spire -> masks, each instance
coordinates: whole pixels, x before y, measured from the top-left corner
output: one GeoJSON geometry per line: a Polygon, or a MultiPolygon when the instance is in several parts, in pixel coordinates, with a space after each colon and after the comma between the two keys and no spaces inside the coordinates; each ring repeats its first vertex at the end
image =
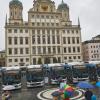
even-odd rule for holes
{"type": "Polygon", "coordinates": [[[7,13],[6,15],[5,24],[7,24],[7,13]]]}
{"type": "Polygon", "coordinates": [[[80,21],[78,16],[78,26],[80,26],[80,21]]]}

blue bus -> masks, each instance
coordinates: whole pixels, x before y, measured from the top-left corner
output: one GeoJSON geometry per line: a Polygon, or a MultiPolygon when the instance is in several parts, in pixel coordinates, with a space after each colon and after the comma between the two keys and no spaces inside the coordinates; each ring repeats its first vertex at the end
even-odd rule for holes
{"type": "Polygon", "coordinates": [[[29,88],[33,87],[44,86],[44,79],[42,67],[41,65],[29,65],[29,67],[28,65],[26,69],[26,73],[27,87],[29,88]]]}
{"type": "Polygon", "coordinates": [[[67,63],[71,66],[72,66],[73,80],[74,84],[76,82],[77,83],[79,81],[88,81],[89,77],[88,76],[88,72],[86,67],[84,63],[82,62],[74,62],[70,63],[67,63]]]}
{"type": "Polygon", "coordinates": [[[9,85],[11,85],[15,87],[15,89],[20,89],[21,87],[21,72],[20,67],[16,66],[12,66],[14,67],[3,67],[2,70],[2,86],[3,88],[9,85]]]}
{"type": "Polygon", "coordinates": [[[43,67],[44,73],[44,77],[48,78],[48,83],[51,84],[59,84],[59,83],[61,80],[66,81],[66,74],[64,68],[64,63],[55,63],[53,64],[44,64],[43,67]]]}

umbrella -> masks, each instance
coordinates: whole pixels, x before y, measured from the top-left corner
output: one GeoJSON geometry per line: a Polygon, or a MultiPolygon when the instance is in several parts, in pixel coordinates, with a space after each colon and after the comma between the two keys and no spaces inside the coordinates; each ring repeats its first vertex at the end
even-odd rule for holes
{"type": "Polygon", "coordinates": [[[89,88],[87,89],[91,88],[90,89],[94,88],[94,86],[88,82],[80,82],[77,84],[77,88],[78,87],[86,89],[89,88]]]}
{"type": "Polygon", "coordinates": [[[51,95],[55,97],[59,96],[61,93],[58,91],[54,91],[51,95]]]}
{"type": "Polygon", "coordinates": [[[100,87],[100,81],[95,84],[97,85],[95,86],[100,87]]]}
{"type": "Polygon", "coordinates": [[[5,91],[8,90],[6,91],[13,90],[16,88],[12,85],[8,85],[4,87],[3,90],[5,91]]]}

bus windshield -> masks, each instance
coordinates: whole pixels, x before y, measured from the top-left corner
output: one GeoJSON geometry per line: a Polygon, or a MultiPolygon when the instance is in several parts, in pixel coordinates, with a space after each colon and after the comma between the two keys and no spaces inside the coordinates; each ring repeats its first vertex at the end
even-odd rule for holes
{"type": "Polygon", "coordinates": [[[33,81],[31,82],[38,82],[43,81],[43,74],[41,70],[39,71],[40,70],[36,71],[28,71],[27,74],[27,81],[29,82],[33,81]]]}
{"type": "Polygon", "coordinates": [[[51,75],[52,79],[53,79],[63,78],[61,79],[66,78],[66,76],[65,76],[63,67],[60,67],[56,68],[52,68],[51,75]]]}
{"type": "Polygon", "coordinates": [[[4,72],[3,75],[3,84],[6,85],[10,85],[17,84],[21,82],[21,77],[20,73],[15,71],[11,72],[7,71],[9,72],[4,72]]]}

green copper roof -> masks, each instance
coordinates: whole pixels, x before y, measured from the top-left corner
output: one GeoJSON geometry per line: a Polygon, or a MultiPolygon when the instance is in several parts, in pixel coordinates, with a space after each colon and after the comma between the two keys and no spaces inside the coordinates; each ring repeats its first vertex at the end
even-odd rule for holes
{"type": "Polygon", "coordinates": [[[13,5],[17,5],[22,7],[22,3],[18,0],[12,0],[9,4],[9,6],[13,5]]]}
{"type": "Polygon", "coordinates": [[[58,7],[59,12],[60,11],[64,10],[69,9],[68,5],[67,4],[63,2],[63,0],[62,1],[62,2],[58,7]]]}

